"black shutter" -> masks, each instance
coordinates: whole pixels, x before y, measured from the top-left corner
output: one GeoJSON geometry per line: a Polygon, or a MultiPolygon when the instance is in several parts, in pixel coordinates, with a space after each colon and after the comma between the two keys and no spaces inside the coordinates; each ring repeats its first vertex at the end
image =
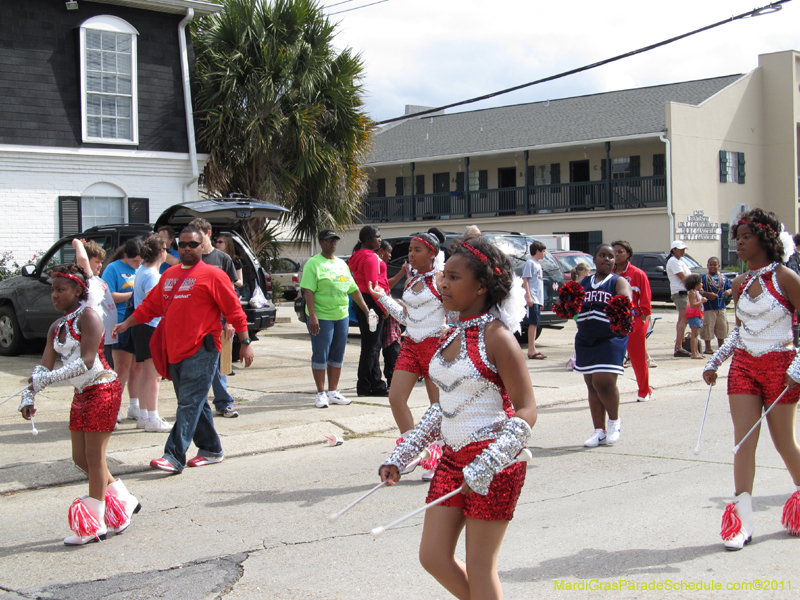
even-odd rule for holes
{"type": "Polygon", "coordinates": [[[425,193],[424,188],[424,175],[417,175],[415,185],[415,193],[420,195],[425,193]]]}
{"type": "Polygon", "coordinates": [[[528,179],[529,185],[533,186],[534,185],[536,184],[535,179],[535,165],[528,165],[527,170],[528,179]]]}
{"type": "Polygon", "coordinates": [[[665,154],[653,154],[653,176],[661,176],[665,175],[665,154]]]}
{"type": "Polygon", "coordinates": [[[488,170],[479,170],[478,181],[478,187],[480,190],[484,190],[488,189],[488,170]]]}
{"type": "Polygon", "coordinates": [[[719,150],[719,156],[720,170],[719,181],[722,183],[726,183],[728,174],[727,163],[727,153],[723,150],[719,150]]]}
{"type": "Polygon", "coordinates": [[[128,198],[128,223],[149,223],[149,199],[145,198],[128,198]]]}
{"type": "Polygon", "coordinates": [[[594,256],[596,250],[598,246],[602,244],[602,230],[594,230],[588,232],[588,245],[587,253],[588,253],[594,256]]]}
{"type": "Polygon", "coordinates": [[[455,184],[456,188],[456,191],[463,191],[464,189],[464,172],[457,172],[456,175],[456,180],[455,184]]]}
{"type": "Polygon", "coordinates": [[[741,152],[737,155],[738,167],[738,184],[745,184],[745,154],[741,152]]]}
{"type": "Polygon", "coordinates": [[[607,163],[606,159],[601,159],[601,179],[605,181],[608,177],[607,176],[606,163],[607,163]]]}
{"type": "Polygon", "coordinates": [[[378,178],[377,181],[377,197],[386,197],[386,182],[385,178],[378,178]]]}
{"type": "Polygon", "coordinates": [[[731,265],[730,248],[730,225],[727,223],[721,223],[721,254],[720,258],[721,262],[720,266],[725,267],[731,265]]]}
{"type": "Polygon", "coordinates": [[[59,196],[59,233],[60,237],[77,234],[82,231],[81,220],[81,196],[59,196]]]}
{"type": "Polygon", "coordinates": [[[561,184],[560,177],[560,163],[554,163],[550,165],[550,172],[551,184],[561,184]]]}
{"type": "Polygon", "coordinates": [[[396,177],[395,184],[395,196],[404,196],[404,177],[396,177]]]}
{"type": "Polygon", "coordinates": [[[640,177],[640,156],[630,156],[629,161],[630,177],[640,177]]]}

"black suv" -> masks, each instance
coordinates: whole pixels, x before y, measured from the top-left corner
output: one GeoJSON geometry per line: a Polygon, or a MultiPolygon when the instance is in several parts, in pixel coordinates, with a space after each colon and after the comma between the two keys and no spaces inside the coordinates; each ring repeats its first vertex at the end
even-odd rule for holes
{"type": "MultiPolygon", "coordinates": [[[[95,241],[106,250],[108,262],[114,252],[130,238],[145,237],[162,225],[169,225],[178,231],[196,217],[202,217],[211,223],[214,234],[226,233],[232,236],[238,257],[242,259],[243,280],[252,292],[257,284],[269,299],[271,295],[268,277],[248,243],[239,230],[242,221],[252,217],[278,218],[287,209],[251,198],[234,197],[203,200],[175,205],[165,210],[154,225],[144,224],[105,225],[93,227],[79,234],[63,237],[47,251],[36,265],[24,265],[21,275],[0,282],[0,355],[11,356],[20,354],[25,340],[46,337],[49,327],[60,315],[52,304],[48,272],[54,266],[74,261],[75,255],[71,244],[73,239],[78,238],[95,241]]],[[[243,301],[242,306],[248,318],[248,330],[253,334],[275,323],[276,307],[270,301],[264,308],[253,308],[243,301]]]]}
{"type": "MultiPolygon", "coordinates": [[[[643,252],[635,251],[630,262],[635,266],[643,270],[647,276],[650,284],[653,301],[671,301],[670,286],[666,270],[668,252],[643,252]]],[[[707,268],[701,265],[687,254],[680,259],[694,274],[707,274],[707,268]]],[[[739,274],[725,268],[719,271],[731,281],[739,274]]]]}

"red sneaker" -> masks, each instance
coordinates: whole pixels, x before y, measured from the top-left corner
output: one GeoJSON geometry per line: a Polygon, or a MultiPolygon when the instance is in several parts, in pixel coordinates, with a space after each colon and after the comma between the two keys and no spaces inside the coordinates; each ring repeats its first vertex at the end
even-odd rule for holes
{"type": "Polygon", "coordinates": [[[198,454],[198,455],[191,459],[187,462],[187,466],[192,467],[198,467],[222,462],[224,460],[224,456],[216,457],[209,457],[203,456],[198,454]]]}
{"type": "Polygon", "coordinates": [[[176,468],[167,460],[163,458],[160,458],[151,460],[150,467],[155,469],[164,471],[172,473],[180,473],[180,471],[176,468]]]}

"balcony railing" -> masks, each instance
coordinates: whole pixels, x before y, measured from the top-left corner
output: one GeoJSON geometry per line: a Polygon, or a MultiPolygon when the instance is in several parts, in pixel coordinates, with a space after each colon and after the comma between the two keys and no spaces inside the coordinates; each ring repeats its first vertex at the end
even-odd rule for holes
{"type": "Polygon", "coordinates": [[[666,206],[666,179],[664,175],[588,182],[568,183],[510,188],[463,191],[405,196],[368,198],[364,201],[363,222],[385,222],[522,215],[599,210],[615,210],[633,208],[648,208],[666,206]]]}

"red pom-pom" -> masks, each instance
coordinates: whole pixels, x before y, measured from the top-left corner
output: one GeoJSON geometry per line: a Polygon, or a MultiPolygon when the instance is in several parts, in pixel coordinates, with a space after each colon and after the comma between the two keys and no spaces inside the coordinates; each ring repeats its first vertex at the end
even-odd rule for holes
{"type": "Polygon", "coordinates": [[[128,520],[128,516],[123,505],[117,497],[109,493],[106,493],[105,500],[106,505],[105,514],[105,521],[107,526],[117,529],[121,528],[128,520]]]}
{"type": "Polygon", "coordinates": [[[100,527],[100,525],[97,520],[89,511],[79,497],[72,504],[68,512],[69,528],[79,536],[83,537],[87,537],[91,536],[96,537],[100,527]]]}
{"type": "Polygon", "coordinates": [[[606,307],[605,312],[609,319],[609,325],[612,332],[618,335],[625,335],[629,333],[633,330],[634,309],[630,300],[627,296],[621,295],[616,295],[608,303],[606,307]]]}
{"type": "Polygon", "coordinates": [[[742,529],[742,523],[736,512],[736,503],[731,503],[727,505],[723,515],[722,524],[721,536],[723,540],[728,541],[734,538],[742,529]]]}
{"type": "Polygon", "coordinates": [[[566,319],[570,319],[580,312],[585,296],[585,290],[578,282],[570,281],[563,286],[559,291],[559,301],[553,305],[553,310],[558,316],[566,319]]]}
{"type": "Polygon", "coordinates": [[[800,535],[800,491],[798,491],[793,493],[791,497],[787,501],[784,507],[782,515],[782,523],[787,529],[791,535],[800,535]]]}

